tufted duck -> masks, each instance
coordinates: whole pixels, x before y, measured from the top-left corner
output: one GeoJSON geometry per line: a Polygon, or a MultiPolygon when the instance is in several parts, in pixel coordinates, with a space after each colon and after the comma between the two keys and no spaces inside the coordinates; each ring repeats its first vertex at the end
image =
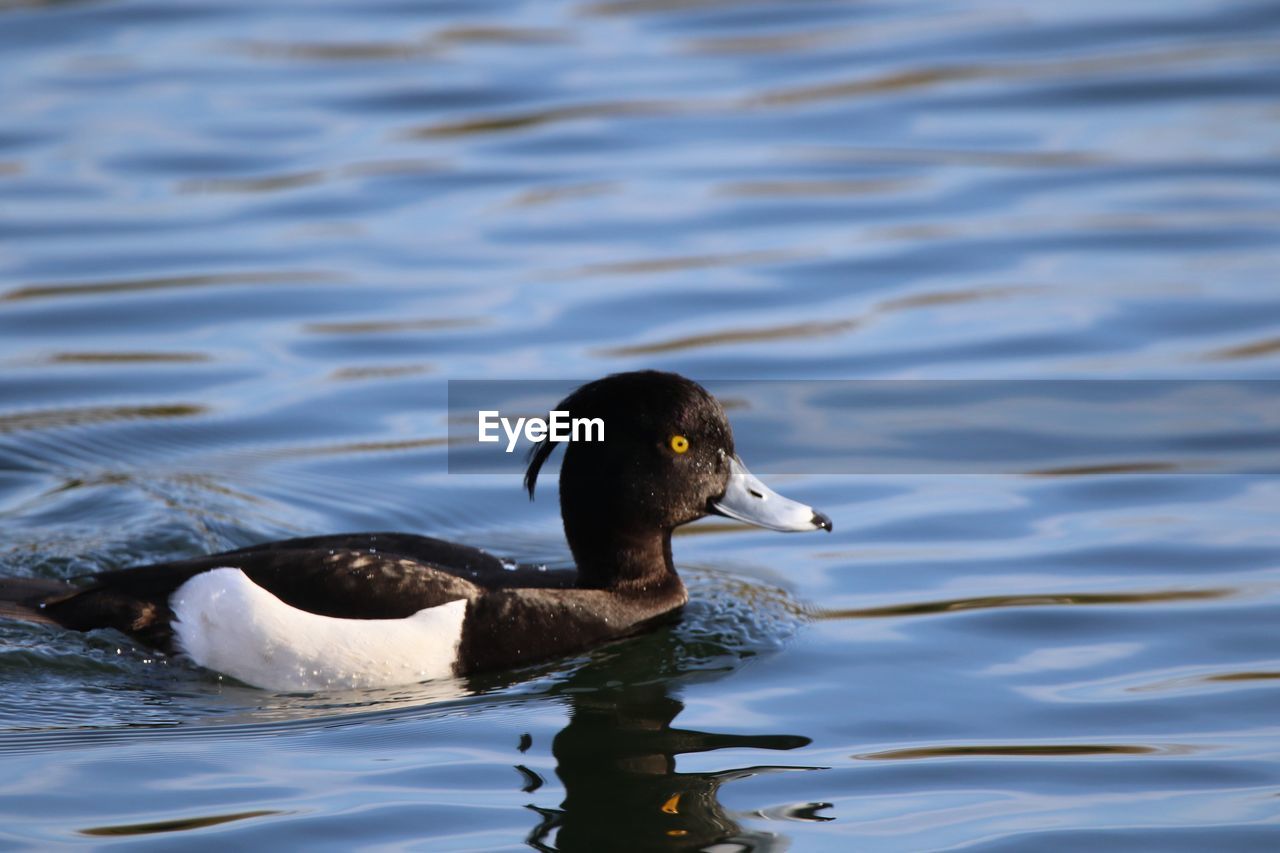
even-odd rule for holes
{"type": "MultiPolygon", "coordinates": [[[[731,428],[720,404],[699,384],[669,372],[619,373],[581,386],[556,407],[576,415],[605,419],[608,441],[568,443],[560,475],[560,511],[577,572],[549,572],[511,567],[481,549],[404,533],[342,534],[277,541],[218,554],[96,574],[85,587],[32,579],[0,579],[0,614],[80,629],[114,628],[163,651],[184,654],[197,663],[255,686],[278,690],[397,685],[538,661],[637,632],[685,604],[688,595],[672,563],[672,529],[713,512],[778,531],[832,530],[828,516],[776,494],[748,472],[735,453],[731,428]]],[[[533,447],[524,481],[532,500],[539,471],[557,444],[546,439],[533,447]]]]}

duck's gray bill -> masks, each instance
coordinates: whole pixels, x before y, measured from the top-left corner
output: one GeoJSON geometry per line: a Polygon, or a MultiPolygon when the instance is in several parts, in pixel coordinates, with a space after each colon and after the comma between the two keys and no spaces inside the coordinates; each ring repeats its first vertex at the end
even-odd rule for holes
{"type": "Polygon", "coordinates": [[[832,530],[832,521],[828,516],[808,506],[778,495],[748,471],[737,457],[730,457],[730,477],[725,493],[721,498],[710,501],[709,507],[713,512],[758,526],[778,531],[799,532],[819,529],[832,530]]]}

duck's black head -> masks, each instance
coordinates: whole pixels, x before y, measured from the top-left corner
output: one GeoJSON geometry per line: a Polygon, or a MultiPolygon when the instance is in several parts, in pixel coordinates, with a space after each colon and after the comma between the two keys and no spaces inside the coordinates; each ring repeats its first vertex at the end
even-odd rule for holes
{"type": "MultiPolygon", "coordinates": [[[[556,406],[574,418],[600,418],[604,424],[604,441],[568,441],[560,476],[560,503],[566,534],[585,586],[643,585],[674,573],[670,552],[670,533],[675,527],[716,512],[776,530],[832,529],[828,517],[772,492],[749,473],[736,455],[731,427],[721,405],[700,385],[676,374],[652,371],[615,374],[581,386],[556,406]]],[[[532,499],[539,470],[557,444],[546,439],[534,446],[524,481],[532,499]]]]}

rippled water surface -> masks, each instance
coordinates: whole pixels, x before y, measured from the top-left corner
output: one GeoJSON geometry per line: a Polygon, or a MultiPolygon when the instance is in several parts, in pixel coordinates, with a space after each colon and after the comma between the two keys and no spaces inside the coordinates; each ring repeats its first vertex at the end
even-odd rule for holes
{"type": "MultiPolygon", "coordinates": [[[[599,0],[595,2],[0,2],[0,574],[57,578],[308,532],[391,528],[464,539],[503,554],[560,565],[568,561],[551,489],[529,505],[514,476],[446,474],[446,378],[579,377],[652,366],[707,379],[1280,379],[1280,8],[1273,2],[757,2],[726,0],[599,0]]],[[[458,849],[1275,849],[1280,843],[1280,479],[1189,473],[1230,446],[1225,438],[1153,465],[1141,457],[1014,476],[803,474],[772,482],[835,518],[835,534],[787,537],[709,521],[683,531],[674,548],[694,599],[679,624],[575,658],[463,682],[366,693],[272,696],[135,648],[121,637],[0,623],[0,847],[111,843],[458,849]]]]}

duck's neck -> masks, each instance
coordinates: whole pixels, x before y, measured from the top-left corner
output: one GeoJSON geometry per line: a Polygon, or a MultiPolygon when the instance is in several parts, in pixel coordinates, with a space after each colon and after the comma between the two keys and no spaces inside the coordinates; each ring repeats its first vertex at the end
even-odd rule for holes
{"type": "Polygon", "coordinates": [[[596,520],[578,520],[565,516],[565,532],[577,566],[579,587],[609,589],[626,592],[655,592],[679,587],[681,583],[673,565],[670,530],[618,530],[596,520]]]}

